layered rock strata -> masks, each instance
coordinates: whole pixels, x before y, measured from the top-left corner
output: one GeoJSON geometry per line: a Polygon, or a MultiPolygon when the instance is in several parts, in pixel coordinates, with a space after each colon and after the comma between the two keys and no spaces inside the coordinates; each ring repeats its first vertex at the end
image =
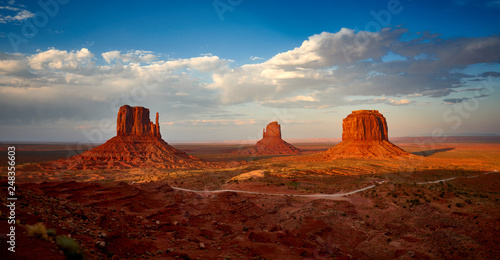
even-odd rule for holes
{"type": "Polygon", "coordinates": [[[331,148],[323,154],[331,158],[393,158],[410,155],[410,154],[388,141],[388,129],[386,120],[384,116],[376,110],[359,110],[354,111],[343,120],[343,127],[342,142],[331,148]]]}

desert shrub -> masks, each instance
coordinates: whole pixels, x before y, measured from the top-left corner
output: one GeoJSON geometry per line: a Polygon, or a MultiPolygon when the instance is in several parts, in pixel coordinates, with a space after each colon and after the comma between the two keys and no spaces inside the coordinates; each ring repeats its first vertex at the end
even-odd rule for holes
{"type": "Polygon", "coordinates": [[[57,233],[57,231],[55,229],[51,228],[47,230],[46,234],[51,237],[55,237],[57,233]]]}
{"type": "Polygon", "coordinates": [[[45,240],[48,240],[49,238],[47,234],[47,230],[43,223],[39,223],[41,222],[35,224],[30,226],[30,225],[27,226],[28,234],[28,236],[39,238],[41,238],[45,240]]]}
{"type": "Polygon", "coordinates": [[[56,245],[64,252],[65,256],[69,259],[79,260],[83,260],[84,259],[83,250],[81,249],[76,241],[66,236],[58,236],[56,239],[56,245]]]}

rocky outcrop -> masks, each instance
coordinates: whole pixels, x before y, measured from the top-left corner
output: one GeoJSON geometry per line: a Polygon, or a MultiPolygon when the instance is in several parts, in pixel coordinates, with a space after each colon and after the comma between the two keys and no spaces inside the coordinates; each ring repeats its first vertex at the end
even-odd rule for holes
{"type": "Polygon", "coordinates": [[[301,150],[286,142],[281,138],[281,126],[276,121],[272,121],[274,122],[269,123],[265,129],[263,129],[263,138],[254,145],[253,147],[236,151],[236,153],[245,154],[266,154],[271,155],[275,154],[278,155],[297,154],[301,153],[301,150]]]}
{"type": "Polygon", "coordinates": [[[322,154],[330,159],[345,158],[394,158],[402,156],[410,156],[410,154],[388,141],[388,129],[386,120],[384,116],[376,110],[360,110],[354,111],[343,120],[343,127],[342,142],[331,148],[322,154]]]}
{"type": "Polygon", "coordinates": [[[79,155],[60,161],[70,169],[114,169],[140,167],[171,168],[200,167],[205,167],[213,165],[197,158],[189,155],[171,146],[161,138],[159,123],[159,114],[156,112],[156,123],[151,122],[149,116],[149,109],[142,107],[132,107],[125,105],[119,108],[117,119],[117,135],[109,140],[105,143],[93,149],[86,151],[79,155]]]}
{"type": "Polygon", "coordinates": [[[342,140],[362,140],[379,141],[388,140],[388,132],[387,123],[385,117],[376,110],[358,110],[354,111],[343,120],[343,127],[342,140]]]}
{"type": "Polygon", "coordinates": [[[268,138],[272,138],[281,139],[281,127],[276,120],[267,125],[265,129],[263,129],[263,137],[264,139],[268,138]]]}
{"type": "Polygon", "coordinates": [[[117,136],[152,136],[161,138],[160,130],[159,125],[159,113],[156,113],[156,123],[150,122],[149,109],[142,107],[132,107],[125,105],[120,107],[117,118],[117,136]]]}

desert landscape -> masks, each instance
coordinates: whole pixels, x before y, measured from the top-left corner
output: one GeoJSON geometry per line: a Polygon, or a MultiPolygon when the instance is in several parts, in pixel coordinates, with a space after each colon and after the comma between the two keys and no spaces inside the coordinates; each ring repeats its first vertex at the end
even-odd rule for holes
{"type": "MultiPolygon", "coordinates": [[[[292,145],[301,155],[283,155],[279,148],[274,153],[238,153],[242,146],[217,144],[180,144],[173,148],[162,139],[146,108],[121,106],[117,121],[117,136],[102,145],[69,158],[64,156],[69,144],[16,144],[18,161],[15,188],[20,203],[16,208],[16,242],[22,250],[15,252],[18,259],[286,259],[495,259],[500,253],[498,245],[500,236],[499,187],[500,138],[490,138],[488,143],[478,143],[468,138],[453,138],[452,142],[430,143],[421,138],[405,139],[395,145],[388,141],[387,123],[381,113],[371,110],[355,111],[343,120],[343,143],[304,143],[292,145]]],[[[274,133],[275,143],[282,141],[279,125],[275,122],[263,135],[274,133]]],[[[9,213],[2,211],[0,226],[5,229],[9,213]]],[[[4,178],[1,189],[8,189],[9,181],[4,178]]],[[[9,144],[1,144],[2,151],[7,152],[9,144]]],[[[256,151],[254,146],[242,150],[256,151]]]]}
{"type": "Polygon", "coordinates": [[[500,13],[500,0],[284,1],[227,0],[137,1],[0,0],[0,202],[0,260],[187,259],[193,260],[450,259],[500,259],[500,13]]]}

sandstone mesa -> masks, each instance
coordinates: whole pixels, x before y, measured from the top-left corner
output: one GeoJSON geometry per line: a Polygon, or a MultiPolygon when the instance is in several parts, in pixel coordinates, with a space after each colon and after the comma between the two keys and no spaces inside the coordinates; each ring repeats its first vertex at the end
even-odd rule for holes
{"type": "Polygon", "coordinates": [[[386,120],[384,116],[376,110],[358,110],[353,112],[343,119],[343,128],[342,141],[322,154],[330,159],[347,158],[396,158],[402,156],[410,156],[410,154],[392,143],[388,139],[388,129],[386,120]]]}

